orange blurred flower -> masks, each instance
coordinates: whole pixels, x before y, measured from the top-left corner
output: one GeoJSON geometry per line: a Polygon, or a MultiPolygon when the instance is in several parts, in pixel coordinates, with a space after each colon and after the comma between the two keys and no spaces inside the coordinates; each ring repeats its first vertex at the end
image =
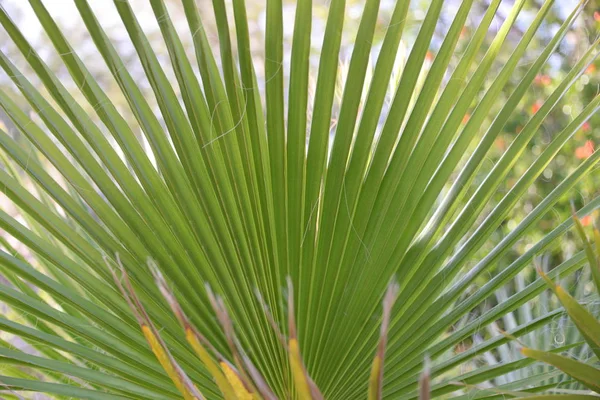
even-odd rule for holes
{"type": "Polygon", "coordinates": [[[500,137],[496,139],[495,142],[496,147],[502,151],[506,149],[506,141],[502,138],[500,137]]]}
{"type": "Polygon", "coordinates": [[[581,224],[585,227],[585,226],[589,226],[592,222],[592,218],[591,215],[587,215],[580,219],[581,224]]]}
{"type": "Polygon", "coordinates": [[[594,17],[595,21],[600,22],[600,11],[595,11],[594,13],[594,17]]]}
{"type": "Polygon", "coordinates": [[[542,105],[542,102],[540,101],[536,101],[531,107],[531,113],[534,114],[538,112],[542,105]]]}
{"type": "Polygon", "coordinates": [[[596,67],[595,64],[591,64],[586,68],[585,73],[587,74],[591,74],[595,72],[596,71],[596,67]]]}
{"type": "Polygon", "coordinates": [[[470,114],[465,114],[462,120],[462,124],[466,124],[469,120],[471,116],[470,114]]]}
{"type": "Polygon", "coordinates": [[[588,132],[591,130],[591,124],[587,121],[583,123],[581,129],[582,131],[587,133],[588,132]]]}
{"type": "Polygon", "coordinates": [[[434,56],[433,52],[429,51],[427,51],[425,59],[427,60],[425,61],[432,62],[434,58],[434,56]]]}
{"type": "Polygon", "coordinates": [[[537,85],[541,86],[545,86],[549,85],[552,81],[551,77],[548,75],[544,75],[538,75],[536,76],[534,81],[537,85]]]}
{"type": "Polygon", "coordinates": [[[584,145],[577,148],[575,152],[575,156],[580,159],[584,159],[590,156],[594,153],[594,144],[592,140],[588,140],[584,145]]]}

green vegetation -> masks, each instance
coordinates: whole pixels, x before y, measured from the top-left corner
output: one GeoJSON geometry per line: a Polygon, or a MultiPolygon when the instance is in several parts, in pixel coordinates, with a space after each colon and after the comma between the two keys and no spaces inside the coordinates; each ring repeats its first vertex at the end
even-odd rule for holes
{"type": "Polygon", "coordinates": [[[59,25],[41,0],[28,1],[50,42],[40,51],[24,34],[26,29],[0,5],[0,21],[15,53],[2,48],[0,66],[13,84],[0,86],[0,106],[7,117],[0,130],[0,189],[2,197],[0,248],[0,300],[7,306],[0,317],[0,397],[13,399],[39,392],[55,398],[114,399],[362,399],[495,398],[560,395],[567,400],[591,397],[581,389],[597,390],[597,357],[583,364],[558,354],[567,351],[598,355],[594,318],[560,287],[552,286],[588,346],[574,334],[560,344],[533,341],[566,315],[554,299],[544,299],[547,280],[577,283],[577,297],[589,300],[587,282],[600,283],[592,244],[576,252],[570,230],[592,224],[600,204],[598,172],[599,152],[593,149],[600,102],[596,64],[600,18],[584,0],[559,17],[551,0],[537,6],[518,0],[509,7],[494,0],[482,12],[474,0],[463,0],[442,29],[444,0],[431,0],[421,20],[413,18],[415,4],[397,0],[382,28],[379,0],[364,1],[350,53],[344,58],[342,42],[356,4],[330,0],[319,56],[313,54],[316,3],[300,0],[296,3],[289,61],[282,0],[266,1],[264,45],[259,53],[252,50],[255,40],[245,0],[212,0],[212,13],[192,0],[177,1],[178,19],[171,17],[174,6],[165,0],[148,0],[143,9],[152,12],[165,48],[158,52],[142,27],[139,13],[129,1],[113,0],[127,34],[127,40],[112,39],[89,0],[73,0],[94,50],[84,61],[75,45],[80,38],[59,25]],[[553,268],[538,276],[533,267],[542,255],[553,268]],[[135,49],[136,67],[122,56],[123,47],[135,49]],[[562,45],[576,36],[577,48],[565,55],[562,45]],[[529,344],[523,358],[514,351],[519,340],[529,344]],[[575,219],[566,210],[569,199],[576,199],[575,219]],[[111,74],[100,77],[94,72],[103,63],[111,74]],[[548,66],[557,54],[563,56],[560,67],[548,66]],[[582,272],[587,258],[593,269],[582,272]]]}
{"type": "MultiPolygon", "coordinates": [[[[522,348],[522,353],[526,356],[552,365],[561,370],[580,383],[587,389],[600,395],[600,369],[594,367],[593,363],[597,363],[600,352],[600,322],[562,287],[556,284],[540,271],[544,279],[556,295],[584,339],[595,356],[589,364],[559,354],[526,348],[522,348]]],[[[574,217],[577,230],[584,243],[587,259],[596,291],[600,294],[600,232],[595,228],[594,233],[594,247],[588,240],[583,226],[578,218],[574,217]]],[[[575,397],[573,393],[570,398],[577,398],[583,399],[588,398],[594,399],[598,396],[580,394],[575,397]]],[[[559,394],[553,397],[561,397],[559,394]]]]}

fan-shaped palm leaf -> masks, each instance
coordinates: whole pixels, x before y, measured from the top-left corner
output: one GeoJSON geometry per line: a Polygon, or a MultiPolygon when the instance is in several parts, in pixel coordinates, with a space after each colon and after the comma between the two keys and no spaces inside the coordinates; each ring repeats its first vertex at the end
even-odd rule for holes
{"type": "MultiPolygon", "coordinates": [[[[297,1],[289,70],[284,57],[282,0],[267,0],[264,59],[252,55],[245,0],[212,1],[220,48],[212,47],[206,27],[208,18],[192,0],[182,0],[185,20],[173,21],[163,0],[149,0],[168,52],[170,65],[154,51],[129,1],[113,1],[154,95],[150,97],[130,71],[86,0],[73,0],[97,50],[97,62],[105,62],[127,103],[118,107],[82,61],[65,31],[54,21],[41,0],[28,1],[80,92],[71,94],[2,7],[0,22],[28,63],[27,72],[2,51],[0,65],[36,115],[34,119],[19,105],[15,91],[0,90],[0,104],[16,131],[0,130],[5,169],[0,172],[0,189],[20,211],[25,223],[6,210],[0,211],[0,226],[27,250],[2,239],[1,270],[11,284],[0,286],[0,299],[22,314],[17,317],[0,317],[0,329],[24,340],[34,351],[20,351],[2,342],[2,389],[7,397],[32,390],[63,397],[98,399],[142,398],[161,399],[261,395],[266,398],[323,397],[330,399],[365,398],[369,392],[369,375],[381,336],[386,360],[372,377],[371,397],[418,398],[418,382],[427,354],[432,362],[421,382],[431,381],[431,397],[465,390],[454,382],[476,385],[533,363],[528,359],[472,371],[457,369],[510,339],[495,336],[461,354],[451,355],[453,347],[544,290],[541,278],[474,319],[457,324],[573,226],[569,218],[483,286],[464,297],[476,278],[487,271],[555,205],[598,165],[600,151],[588,157],[472,268],[467,266],[573,134],[600,106],[598,95],[565,127],[552,126],[554,138],[500,201],[492,198],[547,118],[599,52],[598,41],[593,42],[488,172],[480,172],[491,146],[584,7],[576,4],[555,34],[524,71],[520,66],[553,3],[545,1],[513,48],[507,39],[525,3],[517,0],[497,31],[490,29],[501,1],[493,0],[469,38],[460,37],[474,1],[462,1],[433,61],[427,56],[444,2],[432,0],[405,63],[398,64],[398,51],[410,10],[409,1],[396,2],[370,78],[368,73],[380,0],[366,0],[339,100],[335,99],[346,0],[331,0],[313,95],[309,89],[312,9],[311,0],[297,1]],[[380,335],[381,305],[386,287],[396,278],[399,286],[387,329],[380,335]],[[175,27],[188,23],[196,56],[190,58],[175,27]],[[162,284],[157,286],[147,260],[156,265],[162,284]],[[119,264],[129,283],[119,287],[119,264]],[[499,112],[495,111],[501,94],[508,95],[499,112]],[[500,54],[511,53],[497,72],[500,54]],[[508,83],[517,76],[519,82],[510,90],[508,83]],[[288,275],[295,290],[285,289],[288,275]],[[279,334],[273,325],[290,328],[279,334]]],[[[549,273],[551,279],[571,272],[585,263],[582,251],[549,273]]],[[[560,314],[559,309],[508,332],[515,336],[526,334],[560,314]]],[[[598,197],[577,212],[584,217],[600,206],[598,197]]]]}

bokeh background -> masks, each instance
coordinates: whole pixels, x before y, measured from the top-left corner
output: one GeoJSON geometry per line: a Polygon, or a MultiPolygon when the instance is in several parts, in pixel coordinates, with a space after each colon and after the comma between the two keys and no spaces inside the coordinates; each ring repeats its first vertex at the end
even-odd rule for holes
{"type": "MultiPolygon", "coordinates": [[[[591,0],[533,85],[497,140],[477,178],[481,180],[556,86],[568,72],[582,53],[600,33],[600,0],[591,0]]],[[[600,144],[600,117],[598,113],[586,122],[535,183],[481,252],[481,257],[511,230],[584,159],[600,144]]],[[[491,204],[495,204],[511,187],[552,139],[567,125],[600,90],[600,61],[596,60],[585,72],[547,119],[500,188],[491,204]]],[[[98,53],[72,1],[68,0],[44,0],[45,4],[93,75],[132,126],[137,125],[118,87],[98,53]]],[[[483,284],[571,214],[571,204],[578,208],[600,193],[600,170],[596,170],[550,211],[527,238],[517,243],[488,275],[480,277],[475,286],[483,284]]],[[[0,6],[5,8],[54,72],[94,118],[93,106],[86,103],[25,0],[0,0],[0,6]]],[[[130,71],[152,103],[154,97],[132,45],[111,0],[88,0],[130,71]]],[[[491,116],[502,107],[512,88],[555,33],[564,19],[576,4],[575,0],[557,0],[513,78],[497,101],[491,116]]],[[[255,65],[261,87],[268,77],[264,77],[265,0],[246,0],[255,65]]],[[[130,0],[154,49],[175,82],[166,50],[158,25],[147,0],[130,0]]],[[[342,86],[364,2],[349,0],[341,52],[339,81],[342,86]]],[[[528,0],[489,77],[493,79],[541,6],[542,0],[528,0]]],[[[403,61],[409,52],[429,2],[417,0],[412,2],[394,77],[401,77],[403,61]]],[[[312,73],[316,75],[328,8],[328,1],[314,0],[314,21],[312,31],[312,73]]],[[[546,269],[551,269],[582,246],[576,235],[568,234],[554,249],[538,257],[537,264],[546,269]]],[[[460,4],[459,0],[447,0],[428,55],[429,61],[433,59],[460,4]]],[[[194,64],[192,38],[183,15],[183,8],[178,0],[164,0],[194,64]]],[[[507,328],[518,320],[533,317],[536,313],[553,306],[551,296],[543,296],[513,315],[514,321],[506,320],[498,322],[498,328],[507,328]]],[[[382,0],[372,57],[374,63],[396,0],[382,0]]],[[[505,290],[489,300],[484,307],[493,307],[496,301],[521,289],[536,276],[533,265],[524,270],[505,290]]],[[[285,60],[284,71],[289,71],[288,67],[294,19],[295,1],[286,1],[284,9],[285,60]]],[[[459,44],[459,54],[488,6],[488,0],[476,0],[459,44]]],[[[26,62],[4,31],[0,28],[0,47],[25,74],[30,71],[26,62]]],[[[568,321],[562,320],[546,329],[546,340],[559,345],[567,339],[570,328],[568,321]]],[[[217,34],[213,22],[211,0],[199,0],[209,37],[217,45],[217,34]]],[[[504,0],[500,7],[488,37],[488,45],[513,5],[513,0],[504,0]]],[[[576,273],[568,283],[583,297],[591,290],[588,277],[576,273]]],[[[513,348],[506,346],[502,352],[484,355],[479,362],[486,364],[517,356],[513,348]]],[[[17,90],[3,71],[0,75],[0,87],[10,93],[17,90]]],[[[18,133],[0,109],[0,125],[18,138],[18,133]]],[[[16,213],[16,208],[0,194],[0,208],[16,213]]],[[[583,224],[588,226],[599,220],[598,215],[583,219],[583,224]]],[[[476,336],[455,351],[463,351],[477,341],[476,336]]],[[[21,96],[15,96],[23,110],[31,109],[21,96]]],[[[333,113],[332,129],[335,125],[337,108],[333,113]]],[[[486,335],[496,334],[494,325],[486,335]]],[[[35,73],[26,75],[35,83],[35,73]]],[[[32,120],[39,121],[35,113],[30,112],[32,120]]],[[[467,267],[474,265],[479,257],[475,257],[467,267]]],[[[483,310],[472,311],[474,317],[483,310]]],[[[5,308],[1,312],[14,312],[5,308]]]]}

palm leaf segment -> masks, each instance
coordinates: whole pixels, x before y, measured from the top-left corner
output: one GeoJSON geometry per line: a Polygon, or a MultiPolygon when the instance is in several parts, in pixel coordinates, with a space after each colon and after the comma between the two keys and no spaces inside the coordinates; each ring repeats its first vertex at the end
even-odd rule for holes
{"type": "MultiPolygon", "coordinates": [[[[0,299],[22,314],[17,318],[0,317],[0,329],[24,340],[35,352],[19,351],[2,341],[1,356],[7,366],[0,380],[5,396],[18,396],[22,390],[89,399],[147,398],[160,399],[256,395],[284,398],[296,393],[331,399],[418,397],[432,378],[431,397],[463,390],[454,381],[477,385],[532,362],[527,359],[461,375],[454,370],[509,339],[493,338],[467,352],[452,356],[448,351],[487,324],[522,305],[545,289],[541,279],[471,321],[448,330],[572,228],[568,219],[469,297],[462,296],[477,277],[489,270],[556,202],[592,171],[600,159],[599,151],[589,156],[484,257],[465,273],[465,262],[472,259],[570,137],[599,108],[600,96],[593,99],[554,139],[499,202],[491,198],[545,120],[598,53],[598,42],[593,43],[481,181],[475,179],[493,142],[582,9],[579,3],[524,73],[517,69],[553,3],[545,1],[498,73],[493,68],[501,51],[511,46],[506,39],[525,2],[517,0],[487,49],[483,44],[501,1],[493,0],[471,37],[460,39],[473,2],[463,0],[432,63],[427,54],[444,2],[432,1],[397,82],[397,54],[410,9],[408,1],[397,1],[370,78],[369,63],[380,1],[366,0],[341,93],[336,95],[345,0],[331,0],[314,95],[309,94],[311,19],[311,0],[297,2],[290,67],[284,62],[282,2],[267,0],[264,79],[256,78],[260,60],[252,57],[244,0],[212,1],[220,48],[212,48],[205,27],[206,17],[192,0],[181,0],[196,55],[189,58],[163,0],[149,0],[168,50],[175,78],[170,80],[127,1],[114,1],[157,103],[148,100],[85,0],[74,1],[89,34],[127,102],[127,111],[118,109],[87,68],[40,0],[29,0],[34,11],[80,92],[77,102],[1,7],[0,22],[31,68],[25,75],[3,51],[0,65],[37,116],[33,119],[20,109],[11,90],[0,91],[0,104],[15,128],[15,135],[2,129],[0,139],[5,168],[0,173],[0,188],[20,211],[27,224],[0,210],[0,226],[28,250],[19,252],[3,237],[0,266],[10,285],[0,286],[0,299]],[[373,363],[380,334],[380,307],[386,287],[395,276],[399,284],[395,307],[389,311],[384,374],[383,357],[373,363]],[[491,111],[513,76],[521,77],[498,113],[491,111]],[[296,315],[290,324],[285,299],[293,300],[296,315]],[[426,354],[433,360],[428,373],[419,379],[426,354]],[[147,263],[157,264],[154,274],[167,284],[157,286],[147,263]],[[284,289],[288,275],[295,290],[284,289]],[[171,287],[166,300],[159,292],[171,287]],[[278,333],[274,326],[293,328],[278,333]]],[[[550,322],[560,311],[553,311],[510,332],[516,337],[550,322]]],[[[585,260],[581,252],[551,272],[551,278],[579,269],[585,260]]],[[[597,197],[577,213],[583,217],[600,206],[597,197]]]]}
{"type": "MultiPolygon", "coordinates": [[[[541,271],[541,275],[558,298],[589,347],[597,360],[600,355],[600,323],[584,306],[580,304],[561,286],[556,284],[541,271]]],[[[586,363],[563,355],[531,349],[524,347],[521,352],[526,356],[550,364],[561,370],[580,383],[591,393],[600,394],[600,370],[591,363],[586,363]]],[[[587,235],[580,220],[575,216],[573,216],[577,231],[584,244],[587,259],[596,291],[600,293],[600,232],[594,228],[594,246],[588,240],[587,235]]],[[[593,399],[598,397],[583,392],[576,395],[582,398],[588,398],[593,399]]],[[[551,399],[561,396],[554,395],[551,399]]]]}

